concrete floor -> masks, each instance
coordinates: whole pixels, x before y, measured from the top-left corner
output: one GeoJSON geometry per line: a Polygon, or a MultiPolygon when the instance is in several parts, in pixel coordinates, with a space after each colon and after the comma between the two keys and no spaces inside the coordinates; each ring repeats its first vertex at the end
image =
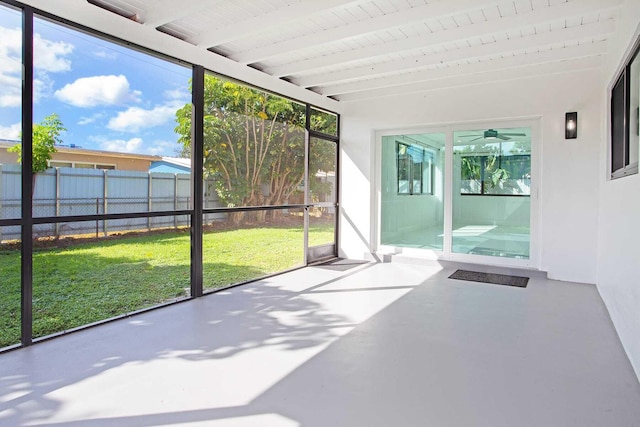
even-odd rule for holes
{"type": "Polygon", "coordinates": [[[342,426],[640,426],[640,387],[594,286],[533,278],[526,289],[446,279],[455,268],[398,263],[357,265],[346,271],[312,267],[69,335],[0,356],[0,426],[245,426],[278,427],[301,426],[335,427],[342,426]]]}

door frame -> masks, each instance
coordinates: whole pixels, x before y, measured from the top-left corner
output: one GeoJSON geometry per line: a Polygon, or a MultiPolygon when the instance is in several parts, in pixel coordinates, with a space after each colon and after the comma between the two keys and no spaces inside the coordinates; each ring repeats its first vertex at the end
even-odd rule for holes
{"type": "Polygon", "coordinates": [[[541,135],[541,116],[526,118],[473,121],[411,127],[404,127],[376,130],[372,140],[372,161],[373,181],[371,198],[372,202],[371,231],[372,252],[381,255],[398,255],[433,260],[449,260],[469,263],[533,269],[540,269],[540,197],[542,140],[541,135]],[[530,255],[528,259],[522,259],[453,253],[451,249],[453,221],[453,200],[452,196],[453,182],[453,134],[457,131],[468,131],[493,128],[509,128],[512,127],[529,127],[531,131],[531,179],[530,210],[530,255]],[[380,244],[381,228],[381,207],[382,137],[386,136],[419,134],[422,133],[445,133],[444,210],[444,239],[442,251],[384,245],[380,244]]]}
{"type": "Polygon", "coordinates": [[[340,150],[339,139],[322,134],[307,131],[305,138],[305,174],[304,197],[304,237],[303,241],[304,249],[304,265],[312,264],[324,261],[338,256],[338,241],[339,233],[338,224],[339,190],[340,150]],[[333,187],[333,192],[334,200],[331,202],[312,202],[311,197],[310,182],[312,178],[310,169],[312,142],[314,139],[331,143],[335,145],[335,155],[334,159],[335,171],[333,187]],[[309,240],[310,218],[310,209],[314,207],[334,209],[334,223],[333,242],[312,246],[309,240]]]}

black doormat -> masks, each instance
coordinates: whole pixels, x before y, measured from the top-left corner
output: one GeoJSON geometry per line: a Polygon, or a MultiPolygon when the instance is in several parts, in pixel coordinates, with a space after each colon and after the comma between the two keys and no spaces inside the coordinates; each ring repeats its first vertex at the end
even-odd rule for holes
{"type": "Polygon", "coordinates": [[[527,277],[515,276],[499,274],[479,272],[464,270],[458,270],[449,276],[449,278],[454,279],[502,285],[512,286],[524,288],[527,286],[529,278],[527,277]]]}
{"type": "Polygon", "coordinates": [[[313,266],[316,267],[333,270],[340,271],[346,271],[352,268],[354,268],[363,264],[367,264],[369,261],[356,260],[352,260],[339,258],[335,259],[319,264],[313,266]]]}

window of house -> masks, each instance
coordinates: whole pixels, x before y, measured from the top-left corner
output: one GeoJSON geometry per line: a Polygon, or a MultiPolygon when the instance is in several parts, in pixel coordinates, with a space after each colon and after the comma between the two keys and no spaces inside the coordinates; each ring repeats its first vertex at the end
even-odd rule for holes
{"type": "Polygon", "coordinates": [[[66,167],[70,168],[74,165],[70,162],[50,161],[49,162],[49,166],[52,168],[61,168],[66,167]]]}
{"type": "Polygon", "coordinates": [[[49,167],[54,168],[73,168],[92,169],[113,170],[117,169],[115,165],[111,165],[77,162],[52,161],[49,161],[49,167]]]}
{"type": "Polygon", "coordinates": [[[638,168],[640,137],[640,38],[626,62],[611,91],[611,178],[613,179],[637,173],[638,168]]]}
{"type": "Polygon", "coordinates": [[[95,164],[83,163],[74,163],[74,166],[72,166],[76,168],[89,169],[95,169],[95,164]]]}
{"type": "Polygon", "coordinates": [[[466,155],[461,157],[461,178],[460,195],[497,195],[530,196],[531,170],[531,157],[528,153],[520,155],[466,155]]]}
{"type": "Polygon", "coordinates": [[[397,172],[398,194],[410,195],[433,194],[433,169],[434,157],[433,152],[421,146],[409,144],[401,142],[396,142],[397,172]]]}

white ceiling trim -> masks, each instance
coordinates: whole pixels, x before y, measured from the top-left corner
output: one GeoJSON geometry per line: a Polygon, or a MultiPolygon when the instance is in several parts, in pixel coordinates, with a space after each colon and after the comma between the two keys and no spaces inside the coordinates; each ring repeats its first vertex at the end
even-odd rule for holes
{"type": "Polygon", "coordinates": [[[482,57],[525,49],[537,48],[558,43],[591,39],[597,36],[603,36],[614,32],[614,20],[608,20],[603,22],[599,22],[511,39],[477,46],[471,46],[455,50],[427,55],[412,56],[404,60],[387,62],[379,64],[363,66],[330,73],[320,73],[292,79],[293,83],[305,87],[333,85],[346,81],[420,68],[432,65],[448,63],[455,61],[482,57]]]}
{"type": "Polygon", "coordinates": [[[529,54],[525,54],[507,57],[502,59],[483,61],[471,64],[432,70],[427,70],[381,78],[315,88],[318,92],[326,96],[337,96],[337,99],[344,99],[340,95],[352,92],[369,91],[375,89],[406,85],[414,83],[441,79],[453,76],[464,76],[468,79],[471,74],[494,72],[509,68],[518,68],[547,63],[560,63],[575,59],[598,56],[606,54],[607,42],[598,42],[529,54]]]}
{"type": "Polygon", "coordinates": [[[399,40],[387,43],[360,48],[273,67],[269,67],[262,69],[265,73],[279,77],[294,76],[295,74],[324,69],[337,64],[345,64],[395,53],[405,52],[422,48],[465,40],[529,26],[545,24],[576,17],[606,9],[617,7],[621,4],[621,0],[582,0],[562,3],[558,5],[499,19],[499,23],[493,20],[461,27],[428,35],[399,40]]]}
{"type": "Polygon", "coordinates": [[[560,74],[601,68],[601,59],[597,57],[587,57],[568,61],[533,65],[495,71],[489,71],[476,75],[472,81],[465,74],[437,80],[427,81],[403,87],[386,87],[382,89],[345,94],[337,97],[339,101],[346,102],[362,101],[377,98],[413,94],[438,90],[473,86],[513,80],[517,80],[555,74],[560,74]]]}
{"type": "Polygon", "coordinates": [[[122,17],[95,6],[85,1],[64,1],[54,2],[50,0],[22,0],[25,4],[95,30],[133,43],[151,50],[165,54],[192,64],[199,64],[212,71],[229,76],[267,90],[305,102],[311,103],[325,109],[339,113],[341,109],[340,104],[334,100],[268,75],[252,68],[241,65],[235,62],[156,30],[152,28],[122,17]]]}
{"type": "Polygon", "coordinates": [[[340,8],[360,3],[364,0],[306,0],[291,6],[275,9],[269,13],[263,14],[241,21],[228,23],[214,30],[207,31],[206,33],[185,40],[191,43],[202,47],[209,48],[236,40],[242,38],[251,37],[305,18],[311,15],[329,11],[340,8]]]}
{"type": "Polygon", "coordinates": [[[149,10],[141,17],[140,22],[147,26],[155,28],[183,18],[215,6],[221,0],[192,0],[188,1],[162,0],[158,0],[160,4],[149,10]]]}
{"type": "Polygon", "coordinates": [[[607,40],[613,32],[619,9],[624,0],[185,0],[100,0],[107,10],[92,5],[86,0],[52,2],[48,0],[22,0],[26,3],[63,18],[182,60],[283,95],[310,102],[320,107],[339,111],[333,98],[341,100],[400,91],[415,87],[436,87],[445,81],[465,85],[477,78],[489,79],[488,75],[528,75],[522,68],[528,66],[540,71],[561,72],[564,67],[586,58],[593,62],[601,61],[607,40]]]}
{"type": "Polygon", "coordinates": [[[461,14],[469,11],[500,4],[504,4],[505,0],[499,0],[480,3],[476,0],[450,0],[407,9],[347,25],[342,26],[280,42],[231,55],[231,59],[244,64],[253,63],[261,61],[297,50],[306,49],[324,44],[361,36],[395,28],[403,27],[444,16],[455,14],[461,14]]]}

